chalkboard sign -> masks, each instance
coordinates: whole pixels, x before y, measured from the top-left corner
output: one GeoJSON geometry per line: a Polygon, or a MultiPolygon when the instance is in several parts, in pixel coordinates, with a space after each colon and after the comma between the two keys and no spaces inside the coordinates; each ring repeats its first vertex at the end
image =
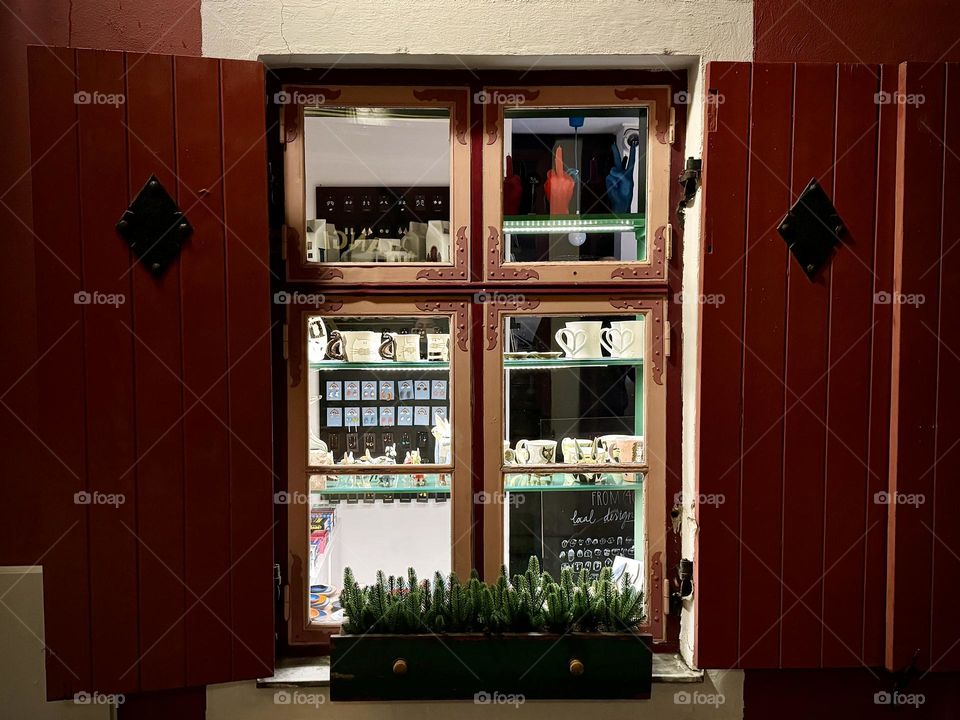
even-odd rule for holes
{"type": "Polygon", "coordinates": [[[603,567],[611,567],[617,554],[633,559],[635,551],[635,490],[607,490],[598,488],[571,491],[511,493],[509,524],[510,576],[525,571],[530,555],[537,555],[543,569],[557,579],[562,569],[568,567],[576,572],[585,567],[594,579],[603,567]]]}

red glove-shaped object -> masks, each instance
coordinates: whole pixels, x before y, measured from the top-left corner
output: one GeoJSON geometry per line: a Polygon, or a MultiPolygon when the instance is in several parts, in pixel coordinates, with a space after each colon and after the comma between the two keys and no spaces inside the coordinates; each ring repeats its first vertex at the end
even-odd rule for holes
{"type": "Polygon", "coordinates": [[[509,154],[506,158],[506,172],[503,183],[503,215],[518,215],[523,191],[522,185],[520,177],[514,175],[512,158],[509,154]]]}
{"type": "Polygon", "coordinates": [[[551,215],[564,215],[569,214],[569,206],[574,190],[574,180],[564,169],[562,149],[559,145],[555,152],[554,169],[547,172],[547,179],[544,186],[547,196],[551,215]]]}

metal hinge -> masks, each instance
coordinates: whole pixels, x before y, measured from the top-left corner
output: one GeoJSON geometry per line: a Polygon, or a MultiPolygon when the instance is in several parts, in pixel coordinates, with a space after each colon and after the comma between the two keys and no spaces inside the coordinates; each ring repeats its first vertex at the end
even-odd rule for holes
{"type": "Polygon", "coordinates": [[[664,236],[666,258],[668,261],[672,259],[673,252],[672,233],[672,224],[668,223],[665,227],[664,236]]]}
{"type": "Polygon", "coordinates": [[[668,144],[673,144],[675,141],[675,136],[676,114],[675,108],[671,106],[669,109],[669,116],[668,139],[668,144]]]}
{"type": "Polygon", "coordinates": [[[664,321],[664,357],[670,357],[671,352],[671,325],[668,321],[664,321]]]}

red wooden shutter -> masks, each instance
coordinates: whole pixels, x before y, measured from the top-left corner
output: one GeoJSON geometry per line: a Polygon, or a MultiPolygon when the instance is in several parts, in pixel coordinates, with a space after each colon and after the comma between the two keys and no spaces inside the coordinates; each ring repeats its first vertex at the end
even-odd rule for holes
{"type": "Polygon", "coordinates": [[[28,49],[40,360],[37,366],[42,392],[38,437],[49,451],[42,460],[40,527],[48,550],[43,557],[48,697],[57,700],[80,690],[130,692],[201,685],[261,676],[273,670],[271,368],[264,75],[259,63],[34,47],[28,49]],[[166,273],[156,279],[137,262],[114,225],[151,174],[156,175],[195,229],[166,273]],[[74,493],[97,493],[114,504],[77,504],[74,493]]]}
{"type": "Polygon", "coordinates": [[[898,499],[890,515],[888,636],[886,661],[889,667],[903,667],[918,651],[917,664],[922,668],[943,671],[960,671],[960,618],[956,610],[956,596],[960,589],[960,526],[955,515],[960,503],[960,387],[960,325],[955,317],[960,299],[960,223],[956,212],[960,199],[956,179],[960,171],[960,65],[907,64],[900,66],[900,143],[896,208],[898,224],[894,291],[901,301],[894,305],[894,368],[891,442],[890,495],[898,499]]]}
{"type": "Polygon", "coordinates": [[[891,291],[893,230],[891,217],[896,106],[876,102],[882,89],[896,88],[896,67],[711,63],[707,71],[708,96],[704,158],[704,251],[702,273],[699,482],[700,498],[722,496],[726,502],[698,504],[699,544],[697,551],[697,663],[702,667],[853,667],[882,665],[885,597],[883,580],[886,507],[872,500],[886,485],[891,305],[874,302],[875,294],[891,291]],[[825,272],[808,281],[775,229],[784,214],[813,176],[823,185],[847,226],[847,237],[825,272]]]}

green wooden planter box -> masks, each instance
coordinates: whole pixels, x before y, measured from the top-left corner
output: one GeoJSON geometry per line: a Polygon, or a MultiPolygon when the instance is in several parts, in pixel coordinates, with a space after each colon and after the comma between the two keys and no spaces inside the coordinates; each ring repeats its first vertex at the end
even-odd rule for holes
{"type": "Polygon", "coordinates": [[[651,636],[627,633],[505,634],[384,635],[371,633],[364,635],[334,635],[331,639],[331,697],[332,701],[411,700],[473,700],[477,702],[508,703],[520,695],[525,699],[642,699],[650,697],[652,663],[651,636]]]}

